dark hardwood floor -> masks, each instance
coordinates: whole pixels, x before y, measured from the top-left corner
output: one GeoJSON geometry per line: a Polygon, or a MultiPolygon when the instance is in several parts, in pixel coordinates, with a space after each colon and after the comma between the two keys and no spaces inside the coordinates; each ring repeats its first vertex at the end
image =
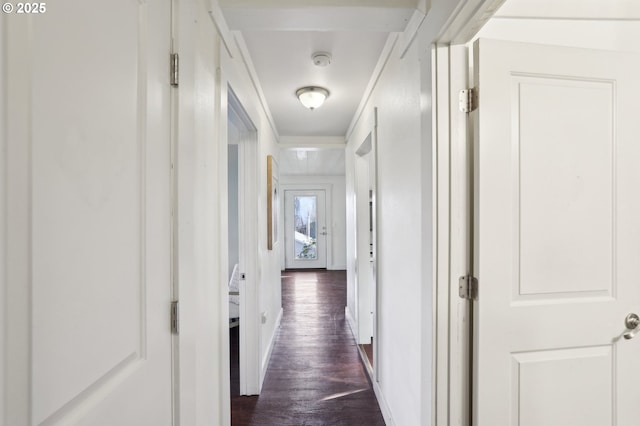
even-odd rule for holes
{"type": "MultiPolygon", "coordinates": [[[[243,397],[238,395],[238,386],[232,383],[232,426],[286,426],[317,425],[372,426],[385,424],[367,375],[361,362],[356,344],[350,332],[344,313],[346,302],[346,275],[344,271],[287,271],[282,273],[282,294],[284,314],[264,383],[261,395],[257,397],[243,397]]],[[[232,348],[232,381],[237,379],[237,352],[232,348]]],[[[234,342],[234,331],[232,331],[232,347],[234,342]]]]}

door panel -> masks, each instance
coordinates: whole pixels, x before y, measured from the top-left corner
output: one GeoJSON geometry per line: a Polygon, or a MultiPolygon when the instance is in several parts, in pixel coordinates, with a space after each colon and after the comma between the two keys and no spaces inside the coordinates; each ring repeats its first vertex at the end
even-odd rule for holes
{"type": "Polygon", "coordinates": [[[286,245],[285,252],[285,262],[287,268],[326,268],[327,263],[326,254],[327,229],[326,224],[326,199],[324,190],[294,191],[288,189],[285,193],[285,240],[286,245]]]}
{"type": "MultiPolygon", "coordinates": [[[[27,330],[30,340],[9,349],[12,356],[28,356],[30,374],[17,378],[30,390],[29,413],[12,413],[10,424],[171,425],[171,336],[169,328],[170,280],[170,151],[168,61],[170,26],[170,2],[118,1],[99,4],[60,0],[44,14],[29,19],[32,38],[24,44],[24,53],[31,61],[22,71],[30,77],[23,86],[31,93],[26,116],[13,116],[13,126],[28,125],[28,140],[8,140],[9,161],[20,161],[19,168],[30,171],[27,182],[29,201],[9,191],[9,228],[21,211],[29,221],[22,234],[15,232],[8,243],[10,255],[24,260],[23,282],[11,283],[30,289],[24,302],[31,314],[27,330]],[[18,253],[19,239],[29,240],[29,251],[18,253]]],[[[9,179],[19,182],[26,177],[10,171],[9,179]]]]}
{"type": "Polygon", "coordinates": [[[615,89],[613,81],[590,81],[586,79],[566,79],[543,76],[512,76],[511,81],[514,113],[518,118],[513,121],[514,133],[519,140],[513,147],[512,181],[520,183],[513,197],[519,197],[519,206],[514,206],[515,221],[519,221],[520,234],[515,234],[514,246],[520,249],[519,284],[518,299],[573,297],[611,296],[613,271],[613,170],[614,139],[613,120],[615,89]]]}
{"type": "Polygon", "coordinates": [[[606,425],[611,423],[613,392],[613,349],[611,345],[543,351],[535,351],[512,354],[513,396],[512,401],[513,425],[531,426],[546,425],[606,425]],[[583,405],[585,401],[590,401],[588,408],[583,405]]]}
{"type": "Polygon", "coordinates": [[[473,113],[475,144],[475,242],[474,274],[479,278],[479,298],[474,307],[474,424],[484,426],[515,425],[601,426],[633,424],[640,397],[640,366],[631,360],[640,358],[640,339],[622,340],[627,313],[640,311],[640,289],[634,276],[640,254],[640,223],[635,212],[640,208],[636,188],[640,181],[639,121],[634,116],[634,100],[640,96],[640,58],[636,55],[480,39],[474,46],[474,79],[479,95],[479,108],[473,113]]]}

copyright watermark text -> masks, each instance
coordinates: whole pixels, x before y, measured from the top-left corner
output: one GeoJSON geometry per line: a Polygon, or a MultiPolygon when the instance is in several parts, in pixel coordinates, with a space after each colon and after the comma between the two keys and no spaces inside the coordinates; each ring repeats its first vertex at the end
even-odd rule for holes
{"type": "Polygon", "coordinates": [[[42,14],[46,13],[47,7],[46,3],[13,3],[7,2],[2,4],[2,12],[8,14],[14,13],[17,14],[42,14]]]}

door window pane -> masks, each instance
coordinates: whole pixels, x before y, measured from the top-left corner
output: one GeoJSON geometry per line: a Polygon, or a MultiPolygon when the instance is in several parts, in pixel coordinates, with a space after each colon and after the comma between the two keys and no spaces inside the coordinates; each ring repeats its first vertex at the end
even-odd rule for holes
{"type": "Polygon", "coordinates": [[[296,260],[317,260],[317,247],[316,243],[317,235],[317,196],[294,196],[294,216],[295,238],[295,245],[294,252],[296,260]]]}

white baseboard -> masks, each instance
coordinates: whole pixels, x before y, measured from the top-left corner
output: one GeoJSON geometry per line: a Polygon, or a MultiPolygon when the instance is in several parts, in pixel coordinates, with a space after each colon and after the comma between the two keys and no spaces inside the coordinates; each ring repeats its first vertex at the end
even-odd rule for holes
{"type": "Polygon", "coordinates": [[[349,310],[348,306],[346,306],[345,309],[345,317],[348,323],[353,336],[357,343],[358,339],[357,325],[349,310]]]}
{"type": "Polygon", "coordinates": [[[366,354],[361,345],[357,345],[359,353],[361,360],[364,365],[366,372],[369,376],[378,404],[382,414],[385,421],[386,426],[394,426],[395,424],[392,418],[390,410],[383,393],[379,385],[374,378],[374,374],[375,374],[366,354]]]}
{"type": "Polygon", "coordinates": [[[281,308],[276,319],[274,329],[272,334],[269,340],[269,344],[266,352],[263,358],[261,363],[260,380],[260,390],[262,387],[268,366],[274,347],[275,342],[275,338],[279,330],[283,314],[283,309],[281,308]]]}
{"type": "Polygon", "coordinates": [[[385,398],[381,388],[380,388],[379,384],[372,379],[372,382],[375,395],[382,414],[385,421],[386,426],[396,426],[391,415],[391,412],[385,398]]]}

